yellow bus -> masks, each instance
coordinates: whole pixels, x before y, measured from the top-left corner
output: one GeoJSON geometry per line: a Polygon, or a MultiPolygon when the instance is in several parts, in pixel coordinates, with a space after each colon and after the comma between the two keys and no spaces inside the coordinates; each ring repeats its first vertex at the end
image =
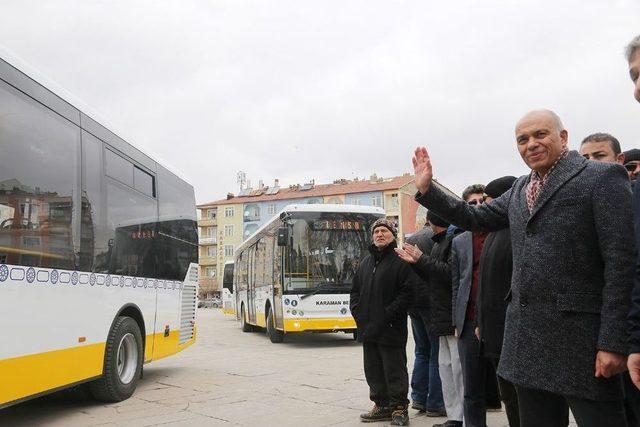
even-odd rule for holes
{"type": "Polygon", "coordinates": [[[349,310],[349,296],[353,276],[361,259],[365,256],[371,243],[370,227],[377,219],[385,216],[383,208],[351,205],[300,204],[287,206],[270,221],[259,229],[242,244],[235,253],[234,292],[236,303],[236,315],[244,332],[249,332],[259,328],[265,328],[271,341],[275,343],[282,342],[286,334],[306,331],[315,332],[346,332],[355,334],[356,326],[349,310]]]}

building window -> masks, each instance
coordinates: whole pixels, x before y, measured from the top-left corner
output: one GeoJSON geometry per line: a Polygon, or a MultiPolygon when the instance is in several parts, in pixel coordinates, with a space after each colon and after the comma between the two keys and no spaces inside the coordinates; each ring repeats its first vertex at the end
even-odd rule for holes
{"type": "Polygon", "coordinates": [[[232,225],[225,225],[224,231],[224,235],[227,237],[229,237],[233,236],[234,232],[234,226],[232,225]]]}
{"type": "Polygon", "coordinates": [[[217,272],[216,267],[206,267],[205,270],[205,277],[209,278],[213,278],[216,277],[217,272]]]}
{"type": "Polygon", "coordinates": [[[226,207],[225,210],[225,217],[233,217],[234,215],[234,207],[226,207]]]}
{"type": "Polygon", "coordinates": [[[372,197],[372,206],[377,207],[382,207],[382,196],[380,195],[376,195],[372,197]]]}
{"type": "Polygon", "coordinates": [[[217,247],[215,246],[208,246],[207,249],[207,256],[210,257],[216,257],[217,255],[217,247]]]}
{"type": "Polygon", "coordinates": [[[389,206],[390,209],[397,209],[399,205],[398,200],[398,194],[396,193],[392,193],[389,200],[390,201],[389,206]]]}
{"type": "Polygon", "coordinates": [[[354,205],[361,205],[361,201],[360,198],[356,197],[354,198],[353,198],[351,203],[354,205]]]}
{"type": "Polygon", "coordinates": [[[224,249],[225,255],[225,257],[233,257],[234,253],[234,246],[232,245],[225,245],[224,249]]]}
{"type": "Polygon", "coordinates": [[[274,215],[276,210],[276,205],[274,204],[268,204],[267,207],[267,214],[272,215],[274,215]]]}

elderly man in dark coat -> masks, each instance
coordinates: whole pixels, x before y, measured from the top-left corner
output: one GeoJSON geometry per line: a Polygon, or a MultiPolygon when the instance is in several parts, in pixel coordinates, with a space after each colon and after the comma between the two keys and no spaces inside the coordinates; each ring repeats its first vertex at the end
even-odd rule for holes
{"type": "Polygon", "coordinates": [[[516,385],[522,426],[565,426],[569,406],[580,426],[622,426],[626,424],[622,399],[622,383],[619,373],[625,369],[628,332],[626,323],[633,277],[634,253],[631,190],[626,172],[620,165],[588,161],[574,151],[567,151],[568,134],[558,116],[549,110],[528,112],[516,125],[516,142],[522,158],[532,171],[515,182],[512,188],[500,197],[476,209],[452,197],[432,183],[433,170],[426,148],[417,148],[413,160],[418,191],[417,201],[463,229],[495,231],[510,226],[514,265],[499,375],[516,385]]]}
{"type": "Polygon", "coordinates": [[[408,425],[408,379],[406,349],[407,339],[407,310],[419,279],[408,264],[395,253],[397,232],[394,223],[383,218],[378,220],[372,225],[373,243],[369,254],[362,260],[354,277],[350,298],[350,309],[356,323],[358,340],[363,343],[363,355],[365,376],[370,389],[370,399],[375,403],[372,410],[360,416],[362,422],[370,422],[392,420],[391,425],[408,425]]]}

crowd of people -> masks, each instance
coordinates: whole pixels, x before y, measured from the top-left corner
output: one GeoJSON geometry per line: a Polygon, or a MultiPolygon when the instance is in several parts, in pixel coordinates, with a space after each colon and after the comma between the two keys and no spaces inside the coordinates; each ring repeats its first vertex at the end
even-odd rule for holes
{"type": "MultiPolygon", "coordinates": [[[[409,425],[409,407],[432,417],[447,417],[439,426],[485,427],[487,410],[500,410],[502,400],[510,427],[568,426],[570,410],[579,426],[640,427],[640,256],[640,185],[640,148],[623,152],[619,141],[612,134],[597,132],[583,138],[578,151],[568,150],[568,132],[557,114],[547,109],[527,112],[515,125],[516,147],[531,172],[522,177],[504,176],[485,184],[469,185],[458,199],[432,179],[434,168],[425,147],[416,149],[413,159],[417,202],[428,209],[426,225],[399,248],[395,224],[383,218],[372,225],[373,246],[354,275],[350,306],[363,347],[364,370],[374,407],[360,416],[362,422],[391,421],[391,425],[409,425]],[[415,343],[415,362],[409,383],[406,352],[408,313],[415,343]]],[[[636,100],[640,103],[640,35],[627,46],[626,55],[636,100]]]]}

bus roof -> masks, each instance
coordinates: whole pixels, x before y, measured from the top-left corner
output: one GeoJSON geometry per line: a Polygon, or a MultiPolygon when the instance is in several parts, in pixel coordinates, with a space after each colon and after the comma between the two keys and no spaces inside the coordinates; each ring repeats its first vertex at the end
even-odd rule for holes
{"type": "Polygon", "coordinates": [[[383,208],[379,207],[343,204],[291,204],[286,206],[247,238],[243,242],[235,251],[234,258],[241,251],[254,242],[256,236],[261,233],[275,221],[278,220],[283,213],[304,212],[318,212],[341,213],[359,213],[385,216],[385,212],[383,208]]]}

